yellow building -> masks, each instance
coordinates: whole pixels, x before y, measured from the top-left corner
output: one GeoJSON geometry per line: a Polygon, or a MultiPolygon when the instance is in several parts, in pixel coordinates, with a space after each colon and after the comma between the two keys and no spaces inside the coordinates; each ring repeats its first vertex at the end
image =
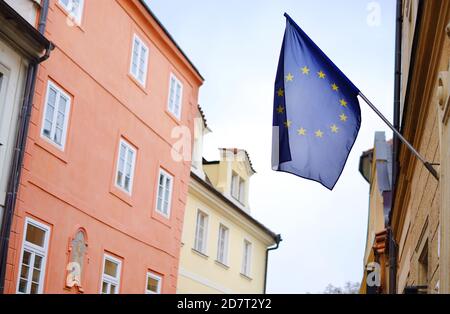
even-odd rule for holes
{"type": "Polygon", "coordinates": [[[248,199],[250,177],[255,173],[248,155],[246,151],[235,149],[220,149],[221,157],[219,161],[208,162],[201,157],[203,142],[203,136],[209,132],[206,122],[200,108],[199,117],[196,122],[191,179],[189,186],[188,197],[184,221],[177,293],[265,293],[268,252],[277,248],[282,238],[271,231],[251,216],[248,199]]]}

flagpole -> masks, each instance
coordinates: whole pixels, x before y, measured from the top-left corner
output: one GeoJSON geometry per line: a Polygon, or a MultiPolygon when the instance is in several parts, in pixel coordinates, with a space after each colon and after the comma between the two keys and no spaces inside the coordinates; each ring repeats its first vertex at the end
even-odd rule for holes
{"type": "Polygon", "coordinates": [[[386,124],[398,137],[409,149],[422,163],[429,172],[439,181],[439,177],[437,171],[436,171],[431,163],[425,160],[425,159],[402,135],[379,110],[378,110],[362,92],[359,92],[359,95],[369,106],[386,124]]]}

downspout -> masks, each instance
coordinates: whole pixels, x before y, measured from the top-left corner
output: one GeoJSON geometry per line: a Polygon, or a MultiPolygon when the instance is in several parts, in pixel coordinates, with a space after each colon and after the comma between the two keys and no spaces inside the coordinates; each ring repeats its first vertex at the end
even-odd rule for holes
{"type": "MultiPolygon", "coordinates": [[[[402,31],[403,23],[402,4],[402,0],[397,0],[396,11],[396,24],[395,47],[395,69],[394,92],[394,125],[395,129],[399,130],[400,120],[401,90],[402,72],[401,74],[402,52],[402,31]]],[[[396,290],[397,262],[396,247],[397,247],[390,223],[390,219],[389,218],[388,231],[389,255],[389,294],[395,294],[396,290]]],[[[392,184],[394,195],[391,200],[391,212],[392,214],[396,185],[399,169],[398,150],[399,152],[399,139],[394,132],[393,145],[393,157],[392,184]]]]}
{"type": "Polygon", "coordinates": [[[264,288],[263,293],[266,294],[267,284],[268,263],[269,252],[275,250],[279,248],[279,245],[282,240],[281,235],[282,234],[278,234],[277,236],[276,234],[275,241],[276,245],[272,247],[266,249],[265,266],[264,284],[264,288]]]}
{"type": "MultiPolygon", "coordinates": [[[[51,51],[55,48],[51,43],[46,49],[45,55],[40,58],[31,61],[28,67],[24,94],[24,98],[21,111],[19,118],[17,139],[15,145],[11,172],[8,183],[8,188],[5,205],[4,216],[2,221],[0,237],[0,294],[4,294],[7,258],[9,245],[11,227],[14,215],[17,195],[19,187],[22,167],[29,126],[31,115],[33,99],[35,88],[38,68],[40,63],[48,59],[51,51]]],[[[49,6],[49,0],[43,0],[38,25],[38,30],[41,34],[45,33],[46,24],[49,6]]]]}

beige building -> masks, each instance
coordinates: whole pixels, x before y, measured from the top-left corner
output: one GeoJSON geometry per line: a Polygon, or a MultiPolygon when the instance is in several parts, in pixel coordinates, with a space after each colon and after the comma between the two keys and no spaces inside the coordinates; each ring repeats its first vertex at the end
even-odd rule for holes
{"type": "Polygon", "coordinates": [[[194,144],[192,170],[184,219],[177,293],[265,293],[268,254],[270,250],[277,249],[281,238],[252,217],[249,204],[250,178],[255,173],[248,155],[246,151],[237,149],[220,149],[220,161],[206,161],[201,156],[203,141],[203,136],[209,132],[206,122],[200,110],[196,125],[196,131],[194,144]]]}
{"type": "MultiPolygon", "coordinates": [[[[450,120],[450,1],[432,0],[398,0],[397,48],[396,91],[394,114],[394,123],[400,130],[404,136],[436,170],[437,176],[433,175],[411,152],[394,137],[393,150],[392,202],[387,226],[388,234],[384,243],[389,252],[388,260],[381,268],[389,267],[389,280],[384,282],[387,287],[381,292],[402,293],[450,293],[450,120]]],[[[371,204],[378,197],[376,193],[371,193],[371,204]]]]}

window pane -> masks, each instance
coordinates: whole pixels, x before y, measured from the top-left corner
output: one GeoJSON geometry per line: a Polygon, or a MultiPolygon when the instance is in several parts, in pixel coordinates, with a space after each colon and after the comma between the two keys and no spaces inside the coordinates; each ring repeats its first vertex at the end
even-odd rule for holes
{"type": "Polygon", "coordinates": [[[70,6],[69,5],[70,0],[60,0],[60,3],[64,5],[66,8],[70,6]]]}
{"type": "Polygon", "coordinates": [[[30,267],[26,265],[22,265],[21,272],[21,273],[20,277],[26,279],[28,278],[29,268],[30,267]]]}
{"type": "Polygon", "coordinates": [[[129,176],[125,176],[124,184],[123,188],[127,191],[130,191],[130,178],[129,176]]]}
{"type": "Polygon", "coordinates": [[[140,43],[137,38],[136,38],[134,42],[133,54],[132,61],[132,74],[136,76],[137,76],[137,72],[138,62],[139,55],[140,43]]]}
{"type": "Polygon", "coordinates": [[[45,235],[45,231],[31,224],[27,224],[26,239],[27,242],[37,245],[41,247],[44,247],[45,235]]]}
{"type": "Polygon", "coordinates": [[[147,282],[147,290],[152,292],[157,293],[159,292],[158,289],[159,280],[158,280],[154,278],[149,276],[147,282]]]}
{"type": "Polygon", "coordinates": [[[34,266],[35,269],[41,269],[42,263],[42,257],[38,255],[35,255],[34,266]]]}
{"type": "Polygon", "coordinates": [[[18,291],[22,293],[26,293],[27,283],[28,282],[24,279],[20,279],[19,286],[19,287],[18,291]]]}
{"type": "Polygon", "coordinates": [[[31,286],[30,294],[37,294],[38,292],[38,286],[40,286],[36,283],[32,283],[31,286]]]}
{"type": "Polygon", "coordinates": [[[62,129],[58,128],[56,128],[55,133],[54,139],[55,143],[59,144],[60,146],[62,139],[62,129]]]}
{"type": "Polygon", "coordinates": [[[31,253],[27,251],[24,251],[23,254],[22,263],[26,265],[30,265],[31,253]]]}
{"type": "Polygon", "coordinates": [[[117,273],[118,267],[117,263],[115,263],[107,259],[105,259],[104,273],[108,275],[116,278],[117,277],[117,273]]]}
{"type": "Polygon", "coordinates": [[[116,294],[116,286],[112,284],[111,283],[110,290],[110,294],[116,294]]]}
{"type": "Polygon", "coordinates": [[[108,284],[105,282],[103,282],[102,285],[102,292],[103,294],[107,294],[108,290],[108,284]]]}
{"type": "Polygon", "coordinates": [[[122,185],[123,173],[120,171],[118,171],[117,176],[117,185],[121,187],[123,187],[122,185]]]}
{"type": "Polygon", "coordinates": [[[36,283],[39,283],[40,277],[40,273],[42,272],[38,271],[40,270],[34,269],[32,276],[32,281],[36,283]]]}

